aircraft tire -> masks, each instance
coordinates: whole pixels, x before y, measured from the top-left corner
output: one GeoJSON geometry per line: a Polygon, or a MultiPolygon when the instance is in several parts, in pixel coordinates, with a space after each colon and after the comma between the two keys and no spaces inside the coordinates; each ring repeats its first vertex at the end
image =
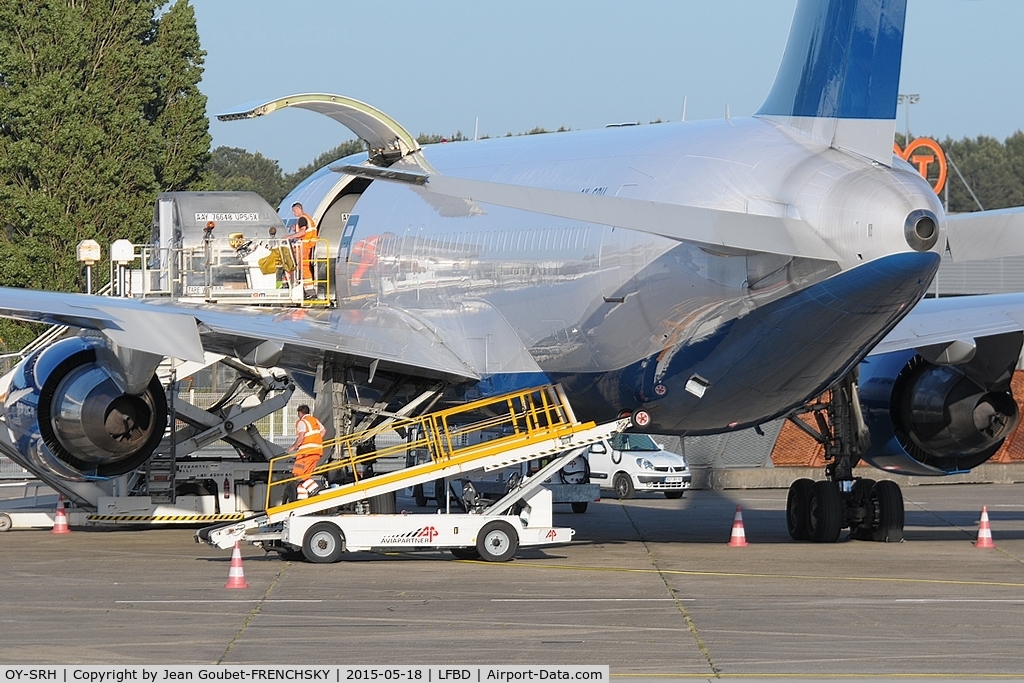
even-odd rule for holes
{"type": "Polygon", "coordinates": [[[871,490],[871,503],[875,513],[874,523],[872,524],[871,537],[873,541],[897,543],[902,541],[905,516],[903,497],[899,487],[894,481],[884,480],[875,483],[871,490]]]}
{"type": "Polygon", "coordinates": [[[465,560],[475,560],[480,559],[480,552],[474,547],[455,547],[448,550],[456,559],[465,560]]]}
{"type": "Polygon", "coordinates": [[[842,500],[838,487],[834,482],[823,480],[814,483],[808,501],[808,528],[811,540],[817,543],[833,543],[837,541],[842,529],[842,500]]]}
{"type": "Polygon", "coordinates": [[[875,484],[875,480],[864,478],[854,480],[851,491],[852,504],[856,507],[865,507],[868,511],[868,515],[862,523],[858,524],[854,522],[850,523],[851,538],[858,540],[872,540],[873,524],[873,507],[871,501],[871,491],[875,484]]]}
{"type": "Polygon", "coordinates": [[[518,534],[512,525],[502,520],[495,520],[485,524],[478,535],[476,548],[482,559],[491,562],[504,562],[510,560],[518,548],[518,534]]]}
{"type": "Polygon", "coordinates": [[[418,484],[413,487],[413,496],[417,507],[426,507],[428,500],[424,492],[422,484],[418,484]]]}
{"type": "Polygon", "coordinates": [[[792,539],[798,541],[805,541],[811,539],[808,527],[808,502],[814,483],[811,479],[803,478],[795,481],[791,484],[787,498],[787,529],[792,539]]]}
{"type": "Polygon", "coordinates": [[[380,494],[369,498],[369,510],[370,514],[395,514],[397,510],[396,495],[394,491],[386,493],[380,494]]]}
{"type": "Polygon", "coordinates": [[[618,473],[613,480],[613,486],[618,499],[622,500],[634,498],[635,490],[632,481],[627,473],[618,473]]]}
{"type": "Polygon", "coordinates": [[[338,527],[331,522],[318,522],[308,529],[303,540],[302,553],[307,560],[313,563],[331,563],[336,562],[344,551],[344,540],[338,527]]]}

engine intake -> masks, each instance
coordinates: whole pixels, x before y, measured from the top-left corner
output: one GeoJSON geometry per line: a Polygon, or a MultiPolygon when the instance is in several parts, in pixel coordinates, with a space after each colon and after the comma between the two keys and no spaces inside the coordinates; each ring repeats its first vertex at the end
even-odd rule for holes
{"type": "Polygon", "coordinates": [[[1017,426],[1020,415],[1010,389],[1010,379],[1020,354],[1023,337],[1019,332],[977,339],[977,351],[970,360],[956,365],[935,364],[912,352],[899,352],[870,358],[861,365],[860,395],[872,444],[861,458],[882,469],[909,474],[945,474],[966,471],[988,460],[1017,426]]]}
{"type": "Polygon", "coordinates": [[[5,402],[6,419],[20,454],[29,462],[23,464],[30,469],[38,467],[68,480],[79,481],[89,477],[111,477],[129,472],[148,460],[162,438],[167,424],[167,406],[164,391],[155,374],[139,396],[122,390],[121,368],[111,366],[116,361],[100,338],[76,337],[62,340],[32,354],[16,368],[5,402]]]}

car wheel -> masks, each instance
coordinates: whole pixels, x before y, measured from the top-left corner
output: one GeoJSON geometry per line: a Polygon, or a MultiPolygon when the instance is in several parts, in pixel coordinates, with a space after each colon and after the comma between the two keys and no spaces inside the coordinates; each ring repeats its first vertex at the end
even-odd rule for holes
{"type": "Polygon", "coordinates": [[[618,473],[613,480],[613,485],[616,495],[620,500],[633,498],[635,491],[631,478],[626,473],[618,473]]]}

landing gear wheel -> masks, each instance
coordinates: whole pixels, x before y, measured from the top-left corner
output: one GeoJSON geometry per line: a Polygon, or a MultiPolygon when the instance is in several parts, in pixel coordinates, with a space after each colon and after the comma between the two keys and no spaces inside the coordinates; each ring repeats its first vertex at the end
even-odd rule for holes
{"type": "Polygon", "coordinates": [[[426,507],[428,500],[424,492],[422,484],[418,484],[413,487],[413,496],[417,507],[426,507]]]}
{"type": "Polygon", "coordinates": [[[622,473],[618,473],[613,480],[613,487],[619,500],[630,499],[634,496],[635,490],[629,475],[622,473]]]}
{"type": "Polygon", "coordinates": [[[874,509],[870,499],[871,491],[875,484],[874,480],[866,478],[854,480],[851,490],[851,501],[853,510],[866,510],[866,516],[861,520],[850,520],[851,538],[858,540],[871,540],[874,513],[874,509]]]}
{"type": "Polygon", "coordinates": [[[664,492],[664,494],[667,499],[680,499],[684,496],[684,491],[680,490],[669,490],[664,492]]]}
{"type": "Polygon", "coordinates": [[[397,510],[396,495],[394,491],[381,494],[368,498],[369,504],[369,510],[370,514],[395,514],[397,510]]]}
{"type": "Polygon", "coordinates": [[[651,424],[652,420],[649,412],[643,409],[636,409],[631,416],[631,426],[642,429],[646,428],[651,424]]]}
{"type": "Polygon", "coordinates": [[[281,560],[286,561],[292,561],[296,562],[305,560],[305,556],[302,550],[284,549],[277,551],[281,560]]]}
{"type": "Polygon", "coordinates": [[[901,490],[895,482],[884,480],[875,483],[870,494],[871,504],[874,514],[871,532],[872,540],[880,542],[893,542],[897,543],[903,541],[903,530],[905,518],[904,505],[901,490]]]}
{"type": "Polygon", "coordinates": [[[448,550],[456,559],[465,560],[475,560],[480,559],[480,554],[476,548],[472,547],[455,547],[448,550]]]}
{"type": "Polygon", "coordinates": [[[585,501],[581,502],[571,502],[571,508],[574,513],[580,514],[585,513],[588,507],[588,502],[585,501]]]}
{"type": "Polygon", "coordinates": [[[810,534],[808,526],[808,503],[814,483],[811,479],[803,478],[795,481],[791,484],[787,498],[787,528],[792,539],[798,541],[805,541],[810,539],[810,534]]]}
{"type": "Polygon", "coordinates": [[[0,532],[4,532],[9,531],[13,528],[13,521],[9,514],[5,513],[0,513],[0,532]]]}
{"type": "Polygon", "coordinates": [[[500,520],[495,520],[484,525],[479,534],[476,548],[482,559],[492,562],[504,562],[511,559],[518,547],[518,536],[516,530],[507,522],[500,520]]]}
{"type": "Polygon", "coordinates": [[[434,487],[434,498],[439,508],[443,509],[446,505],[446,496],[447,482],[443,479],[435,480],[434,487]]]}
{"type": "Polygon", "coordinates": [[[307,560],[313,563],[332,563],[337,561],[344,550],[344,542],[338,527],[330,522],[318,522],[308,529],[303,540],[302,553],[307,560]]]}
{"type": "Polygon", "coordinates": [[[808,502],[808,510],[807,521],[809,534],[812,541],[819,543],[833,543],[838,540],[842,527],[842,499],[838,487],[834,482],[825,480],[815,482],[811,490],[808,502]]]}

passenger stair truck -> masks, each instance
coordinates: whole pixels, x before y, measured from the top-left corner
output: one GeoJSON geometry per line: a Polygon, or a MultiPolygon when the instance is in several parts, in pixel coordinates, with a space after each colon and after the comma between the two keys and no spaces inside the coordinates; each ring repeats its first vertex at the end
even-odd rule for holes
{"type": "Polygon", "coordinates": [[[390,423],[386,428],[419,436],[413,441],[359,455],[355,446],[374,437],[374,429],[325,443],[335,447],[332,459],[316,468],[315,475],[334,483],[312,497],[295,501],[290,493],[299,480],[291,475],[288,458],[276,458],[271,462],[266,511],[242,521],[211,526],[198,531],[195,539],[226,550],[239,541],[247,541],[294,560],[301,555],[313,562],[335,562],[344,551],[447,549],[459,559],[509,560],[519,547],[567,543],[575,531],[553,526],[552,494],[543,482],[592,444],[628,427],[628,419],[601,425],[577,422],[559,385],[549,385],[390,423]],[[359,514],[359,501],[420,484],[477,470],[492,471],[540,458],[551,458],[548,464],[488,507],[468,513],[426,514],[359,514]],[[360,478],[360,466],[411,448],[427,449],[430,461],[373,477],[360,478]],[[490,440],[475,439],[482,434],[501,434],[490,440]]]}

